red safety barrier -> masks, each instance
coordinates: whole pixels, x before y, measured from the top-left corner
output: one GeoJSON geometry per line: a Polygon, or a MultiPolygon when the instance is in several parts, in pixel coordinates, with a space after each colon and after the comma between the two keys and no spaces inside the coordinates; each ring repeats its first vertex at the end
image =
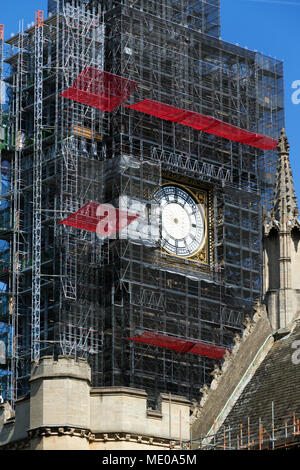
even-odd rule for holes
{"type": "Polygon", "coordinates": [[[192,341],[152,332],[144,332],[134,337],[126,338],[130,341],[134,341],[139,343],[143,343],[173,350],[174,352],[182,354],[187,353],[197,354],[203,356],[215,359],[222,359],[227,350],[231,353],[231,350],[222,346],[218,346],[211,344],[199,341],[192,341]]]}
{"type": "Polygon", "coordinates": [[[112,111],[128,99],[130,95],[134,92],[139,83],[135,81],[107,72],[105,72],[94,67],[86,67],[83,71],[75,80],[72,86],[63,92],[60,96],[97,108],[103,111],[112,111]]]}
{"type": "Polygon", "coordinates": [[[124,105],[125,107],[154,116],[159,118],[191,127],[198,130],[224,138],[255,147],[264,150],[274,150],[277,146],[277,141],[267,136],[262,135],[244,130],[235,126],[226,123],[215,118],[179,108],[155,101],[147,99],[131,105],[124,105]]]}
{"type": "Polygon", "coordinates": [[[140,216],[136,214],[129,214],[128,212],[119,210],[108,204],[101,204],[94,202],[88,202],[74,214],[59,222],[60,224],[96,233],[102,236],[108,237],[111,235],[118,233],[140,216]]]}

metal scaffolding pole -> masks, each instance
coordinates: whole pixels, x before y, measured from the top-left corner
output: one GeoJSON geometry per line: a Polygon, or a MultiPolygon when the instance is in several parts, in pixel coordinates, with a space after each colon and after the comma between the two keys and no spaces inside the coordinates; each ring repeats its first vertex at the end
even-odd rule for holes
{"type": "Polygon", "coordinates": [[[43,12],[39,10],[36,14],[35,23],[35,72],[34,95],[34,148],[33,171],[33,239],[32,246],[33,258],[32,281],[32,349],[31,354],[32,360],[38,359],[40,355],[40,319],[41,297],[41,242],[42,220],[42,214],[41,210],[42,204],[42,142],[43,120],[43,50],[44,46],[43,41],[43,12]]]}

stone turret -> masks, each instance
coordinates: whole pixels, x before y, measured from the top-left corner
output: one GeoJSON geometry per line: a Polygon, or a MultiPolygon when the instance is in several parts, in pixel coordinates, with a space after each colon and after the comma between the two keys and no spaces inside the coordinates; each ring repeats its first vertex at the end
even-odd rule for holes
{"type": "Polygon", "coordinates": [[[7,402],[0,404],[0,449],[67,450],[166,450],[186,445],[190,438],[190,412],[191,402],[185,398],[168,394],[160,394],[156,409],[147,408],[148,396],[144,390],[117,386],[91,388],[91,368],[83,358],[77,360],[69,356],[59,356],[55,361],[50,355],[32,363],[30,383],[30,394],[16,401],[15,413],[7,402]]]}
{"type": "Polygon", "coordinates": [[[263,237],[264,257],[263,294],[271,326],[275,330],[287,327],[300,313],[300,224],[298,219],[299,211],[293,181],[289,156],[290,146],[283,128],[277,145],[278,159],[274,197],[272,210],[265,215],[264,222],[264,233],[263,237]]]}

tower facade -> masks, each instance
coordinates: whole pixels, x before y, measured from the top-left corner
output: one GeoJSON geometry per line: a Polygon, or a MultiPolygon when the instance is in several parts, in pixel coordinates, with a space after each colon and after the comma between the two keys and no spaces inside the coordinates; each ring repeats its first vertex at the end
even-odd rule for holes
{"type": "Polygon", "coordinates": [[[276,167],[276,140],[283,125],[282,80],[282,63],[257,53],[220,41],[219,1],[203,2],[99,1],[81,2],[73,0],[60,4],[59,12],[46,18],[38,11],[34,27],[6,41],[10,52],[6,59],[9,106],[2,164],[8,178],[2,196],[2,217],[7,221],[2,232],[3,321],[9,345],[8,364],[2,387],[12,399],[27,392],[31,360],[46,354],[60,354],[87,358],[91,366],[93,385],[144,388],[153,402],[161,391],[199,399],[201,386],[209,380],[214,365],[232,345],[235,334],[241,330],[244,317],[251,313],[253,300],[261,295],[261,208],[263,203],[269,204],[276,167]],[[119,226],[108,237],[107,215],[114,207],[119,226]],[[119,221],[123,212],[133,217],[127,227],[119,221]]]}

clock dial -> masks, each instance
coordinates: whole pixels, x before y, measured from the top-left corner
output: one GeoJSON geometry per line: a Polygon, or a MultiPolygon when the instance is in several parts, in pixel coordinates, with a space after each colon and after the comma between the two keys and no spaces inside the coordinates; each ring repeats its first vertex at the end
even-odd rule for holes
{"type": "Polygon", "coordinates": [[[203,244],[205,237],[205,220],[202,208],[193,198],[189,193],[177,186],[169,185],[163,187],[156,192],[153,197],[154,201],[160,206],[161,214],[161,228],[162,246],[168,253],[185,258],[192,256],[200,250],[203,244]]]}

